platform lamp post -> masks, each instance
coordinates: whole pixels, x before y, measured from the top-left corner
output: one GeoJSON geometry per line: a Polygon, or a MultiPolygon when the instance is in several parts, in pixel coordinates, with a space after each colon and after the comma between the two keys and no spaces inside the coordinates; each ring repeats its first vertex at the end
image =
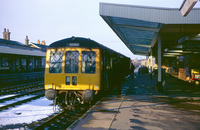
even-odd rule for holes
{"type": "Polygon", "coordinates": [[[188,15],[188,14],[192,9],[194,6],[198,1],[199,0],[184,0],[179,10],[181,13],[183,17],[184,15],[184,17],[188,15]]]}

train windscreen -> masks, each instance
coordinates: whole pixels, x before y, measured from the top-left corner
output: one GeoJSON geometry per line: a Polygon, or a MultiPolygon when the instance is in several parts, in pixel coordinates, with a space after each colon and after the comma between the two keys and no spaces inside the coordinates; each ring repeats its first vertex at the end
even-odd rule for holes
{"type": "Polygon", "coordinates": [[[82,54],[82,58],[81,65],[82,63],[81,69],[82,73],[95,73],[96,61],[96,53],[93,51],[83,51],[82,54]]]}
{"type": "Polygon", "coordinates": [[[62,71],[62,62],[63,52],[61,51],[51,51],[50,54],[50,60],[49,73],[61,73],[62,71]]]}
{"type": "Polygon", "coordinates": [[[78,69],[79,59],[79,52],[77,51],[66,51],[65,56],[66,57],[65,62],[65,73],[78,73],[78,69]]]}

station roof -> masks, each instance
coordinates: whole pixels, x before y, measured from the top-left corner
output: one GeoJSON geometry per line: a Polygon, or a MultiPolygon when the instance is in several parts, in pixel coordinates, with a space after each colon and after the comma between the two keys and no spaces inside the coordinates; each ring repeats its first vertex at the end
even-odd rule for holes
{"type": "Polygon", "coordinates": [[[8,45],[21,46],[25,46],[25,45],[17,41],[8,40],[2,39],[0,39],[0,43],[3,43],[8,45]]]}
{"type": "Polygon", "coordinates": [[[40,56],[44,57],[46,56],[46,52],[43,52],[39,49],[30,47],[19,42],[10,40],[0,39],[0,53],[3,54],[8,54],[21,55],[36,56],[40,56]]]}
{"type": "Polygon", "coordinates": [[[178,40],[185,36],[193,37],[200,33],[200,24],[200,9],[194,9],[189,13],[187,17],[182,17],[182,16],[178,8],[174,9],[175,8],[166,8],[150,7],[140,6],[126,5],[118,4],[100,3],[100,15],[110,27],[124,43],[130,50],[133,54],[140,55],[149,55],[151,50],[157,42],[158,35],[162,35],[162,47],[168,47],[177,44],[178,40]]]}

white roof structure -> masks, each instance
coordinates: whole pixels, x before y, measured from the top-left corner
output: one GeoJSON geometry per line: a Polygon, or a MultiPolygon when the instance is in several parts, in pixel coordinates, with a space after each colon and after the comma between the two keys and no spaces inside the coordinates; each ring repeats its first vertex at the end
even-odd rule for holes
{"type": "Polygon", "coordinates": [[[148,7],[140,6],[126,5],[118,4],[100,3],[100,15],[110,27],[124,43],[130,50],[133,54],[140,55],[148,55],[156,43],[157,41],[158,35],[162,35],[162,48],[173,46],[178,43],[178,40],[186,36],[190,37],[194,37],[200,33],[200,9],[194,9],[189,13],[187,17],[183,17],[180,12],[178,8],[177,9],[171,8],[166,8],[148,7]]]}
{"type": "Polygon", "coordinates": [[[35,56],[39,56],[44,57],[46,56],[46,52],[45,51],[41,51],[41,49],[33,48],[28,46],[16,41],[7,40],[3,39],[0,39],[0,53],[3,54],[9,54],[22,55],[35,56]]]}
{"type": "Polygon", "coordinates": [[[15,48],[3,46],[0,46],[0,53],[7,54],[23,55],[36,56],[40,56],[45,57],[46,56],[46,52],[42,52],[41,50],[32,49],[26,50],[28,49],[19,48],[15,48]]]}

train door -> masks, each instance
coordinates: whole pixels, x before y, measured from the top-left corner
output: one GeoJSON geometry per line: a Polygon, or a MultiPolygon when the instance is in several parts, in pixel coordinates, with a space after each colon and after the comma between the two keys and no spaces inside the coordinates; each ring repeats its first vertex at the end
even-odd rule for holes
{"type": "Polygon", "coordinates": [[[103,60],[102,69],[102,87],[106,90],[112,89],[111,88],[112,84],[111,79],[112,75],[111,68],[111,55],[105,50],[103,50],[102,55],[102,62],[103,60]]]}

